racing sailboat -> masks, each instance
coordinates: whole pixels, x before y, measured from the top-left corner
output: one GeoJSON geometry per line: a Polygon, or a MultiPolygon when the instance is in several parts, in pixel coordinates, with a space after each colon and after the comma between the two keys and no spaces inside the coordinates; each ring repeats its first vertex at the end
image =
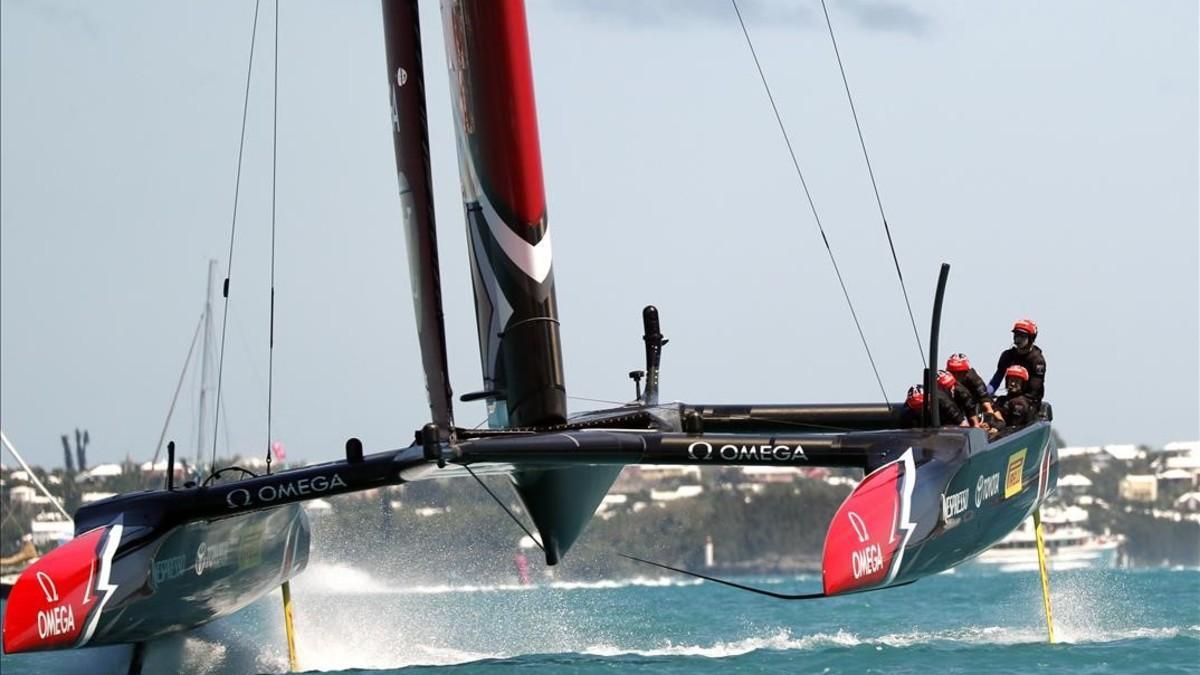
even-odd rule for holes
{"type": "MultiPolygon", "coordinates": [[[[143,643],[200,626],[239,610],[305,570],[311,533],[301,502],[414,481],[502,474],[510,477],[534,524],[548,565],[558,564],[568,553],[624,465],[844,467],[863,470],[865,477],[834,515],[824,540],[821,592],[789,597],[810,599],[898,586],[947,569],[999,542],[1033,512],[1056,483],[1057,463],[1049,419],[992,440],[980,429],[942,427],[931,407],[919,429],[899,429],[901,403],[711,404],[659,401],[660,362],[665,340],[655,307],[643,308],[644,387],[630,404],[569,416],[525,14],[521,0],[445,0],[443,12],[483,377],[483,389],[461,398],[486,401],[490,417],[488,429],[468,429],[455,425],[449,376],[430,167],[421,36],[416,0],[383,0],[383,21],[399,191],[430,418],[408,446],[366,454],[357,438],[346,441],[343,457],[326,463],[223,482],[215,480],[123,495],[82,506],[75,515],[76,537],[27,568],[12,590],[4,621],[3,650],[8,653],[143,643]]],[[[937,325],[947,272],[944,266],[930,335],[929,368],[937,363],[937,325]]]]}

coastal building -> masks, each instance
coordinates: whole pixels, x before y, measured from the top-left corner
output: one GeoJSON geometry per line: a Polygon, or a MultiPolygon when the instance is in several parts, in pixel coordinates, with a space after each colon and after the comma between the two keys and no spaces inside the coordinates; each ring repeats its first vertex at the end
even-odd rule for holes
{"type": "Polygon", "coordinates": [[[118,476],[124,473],[123,468],[118,464],[113,464],[101,464],[80,473],[76,480],[96,480],[118,476]]]}
{"type": "Polygon", "coordinates": [[[652,489],[650,493],[651,500],[657,502],[666,502],[693,498],[698,496],[703,493],[703,485],[682,485],[670,490],[664,490],[652,489]]]}
{"type": "Polygon", "coordinates": [[[757,483],[777,483],[790,484],[803,474],[798,467],[776,466],[743,466],[741,470],[744,482],[757,483]]]}
{"type": "Polygon", "coordinates": [[[86,504],[116,496],[118,494],[114,492],[84,492],[81,496],[81,502],[86,504]]]}
{"type": "Polygon", "coordinates": [[[597,509],[596,515],[606,520],[614,516],[618,511],[618,509],[625,509],[629,503],[629,499],[628,495],[621,493],[610,493],[605,495],[597,509]]]}
{"type": "Polygon", "coordinates": [[[74,522],[63,517],[60,513],[55,511],[39,513],[29,525],[34,545],[41,551],[46,551],[74,538],[74,522]]]}
{"type": "Polygon", "coordinates": [[[1158,482],[1156,477],[1152,475],[1128,475],[1119,482],[1119,493],[1122,499],[1133,502],[1152,503],[1158,500],[1158,482]]]}
{"type": "Polygon", "coordinates": [[[1194,491],[1183,494],[1174,501],[1174,508],[1180,511],[1193,513],[1200,512],[1200,491],[1194,491]]]}
{"type": "Polygon", "coordinates": [[[1093,486],[1093,482],[1088,478],[1081,474],[1073,474],[1060,477],[1057,483],[1057,489],[1061,497],[1066,498],[1075,498],[1083,496],[1087,494],[1093,486]]]}
{"type": "Polygon", "coordinates": [[[19,485],[8,490],[9,499],[13,504],[28,503],[32,503],[34,498],[37,496],[37,492],[33,487],[26,485],[19,485]]]}

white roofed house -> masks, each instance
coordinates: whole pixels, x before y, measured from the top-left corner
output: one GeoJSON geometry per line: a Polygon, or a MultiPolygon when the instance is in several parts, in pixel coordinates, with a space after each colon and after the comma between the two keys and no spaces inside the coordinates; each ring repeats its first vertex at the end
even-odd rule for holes
{"type": "Polygon", "coordinates": [[[124,471],[120,464],[99,464],[92,468],[80,473],[76,478],[77,481],[82,481],[106,478],[122,475],[124,471]]]}
{"type": "Polygon", "coordinates": [[[1139,446],[1131,444],[1112,444],[1103,446],[1103,452],[1107,454],[1115,460],[1126,463],[1130,463],[1145,457],[1145,452],[1139,446]]]}
{"type": "Polygon", "coordinates": [[[1164,472],[1169,472],[1175,470],[1183,470],[1192,474],[1194,481],[1200,481],[1200,441],[1179,441],[1168,443],[1161,449],[1155,452],[1153,463],[1155,467],[1164,472]]]}
{"type": "Polygon", "coordinates": [[[18,485],[8,490],[9,500],[13,503],[32,503],[34,498],[37,494],[36,488],[26,485],[18,485]]]}
{"type": "Polygon", "coordinates": [[[1159,489],[1159,498],[1169,503],[1173,503],[1177,498],[1195,489],[1195,474],[1185,469],[1177,468],[1166,470],[1155,475],[1158,481],[1159,489]]]}
{"type": "Polygon", "coordinates": [[[1128,475],[1119,483],[1119,490],[1121,498],[1127,501],[1149,503],[1157,502],[1158,494],[1158,479],[1153,475],[1128,475]]]}
{"type": "Polygon", "coordinates": [[[762,466],[755,465],[740,467],[744,482],[761,483],[782,483],[789,484],[794,482],[801,475],[801,471],[798,467],[778,466],[762,466]]]}
{"type": "Polygon", "coordinates": [[[672,490],[664,490],[652,489],[650,495],[652,501],[657,502],[664,502],[697,497],[704,491],[702,485],[681,485],[672,490]]]}
{"type": "Polygon", "coordinates": [[[1065,499],[1078,497],[1088,494],[1093,486],[1093,482],[1088,478],[1081,474],[1071,474],[1059,478],[1057,484],[1057,488],[1059,495],[1065,499]]]}
{"type": "Polygon", "coordinates": [[[1173,504],[1174,508],[1180,511],[1193,513],[1200,512],[1200,491],[1194,491],[1185,493],[1177,498],[1173,504]]]}
{"type": "Polygon", "coordinates": [[[66,518],[56,511],[46,511],[38,514],[30,524],[30,528],[33,542],[38,549],[43,552],[70,540],[74,537],[74,522],[66,518]]]}

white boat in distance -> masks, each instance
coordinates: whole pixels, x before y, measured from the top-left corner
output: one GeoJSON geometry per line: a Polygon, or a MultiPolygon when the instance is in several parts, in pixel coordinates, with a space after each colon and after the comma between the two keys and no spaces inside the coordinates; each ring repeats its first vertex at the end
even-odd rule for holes
{"type": "MultiPolygon", "coordinates": [[[[1052,570],[1060,571],[1087,568],[1113,568],[1119,565],[1120,549],[1125,537],[1118,534],[1098,534],[1086,529],[1087,512],[1077,505],[1064,508],[1047,508],[1043,510],[1044,537],[1048,564],[1052,570]]],[[[971,561],[977,569],[989,569],[1006,572],[1031,571],[1038,568],[1035,534],[1032,519],[1027,519],[1020,527],[1009,534],[1006,538],[971,561]]]]}

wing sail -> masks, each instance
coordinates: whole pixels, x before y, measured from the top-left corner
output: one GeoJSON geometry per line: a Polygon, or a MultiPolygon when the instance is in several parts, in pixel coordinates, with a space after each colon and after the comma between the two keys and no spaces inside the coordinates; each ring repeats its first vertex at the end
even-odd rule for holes
{"type": "Polygon", "coordinates": [[[431,174],[419,16],[416,0],[400,2],[382,2],[385,33],[389,88],[392,108],[393,136],[413,299],[417,322],[421,355],[432,420],[445,438],[453,428],[452,394],[448,373],[446,344],[431,174]]]}

